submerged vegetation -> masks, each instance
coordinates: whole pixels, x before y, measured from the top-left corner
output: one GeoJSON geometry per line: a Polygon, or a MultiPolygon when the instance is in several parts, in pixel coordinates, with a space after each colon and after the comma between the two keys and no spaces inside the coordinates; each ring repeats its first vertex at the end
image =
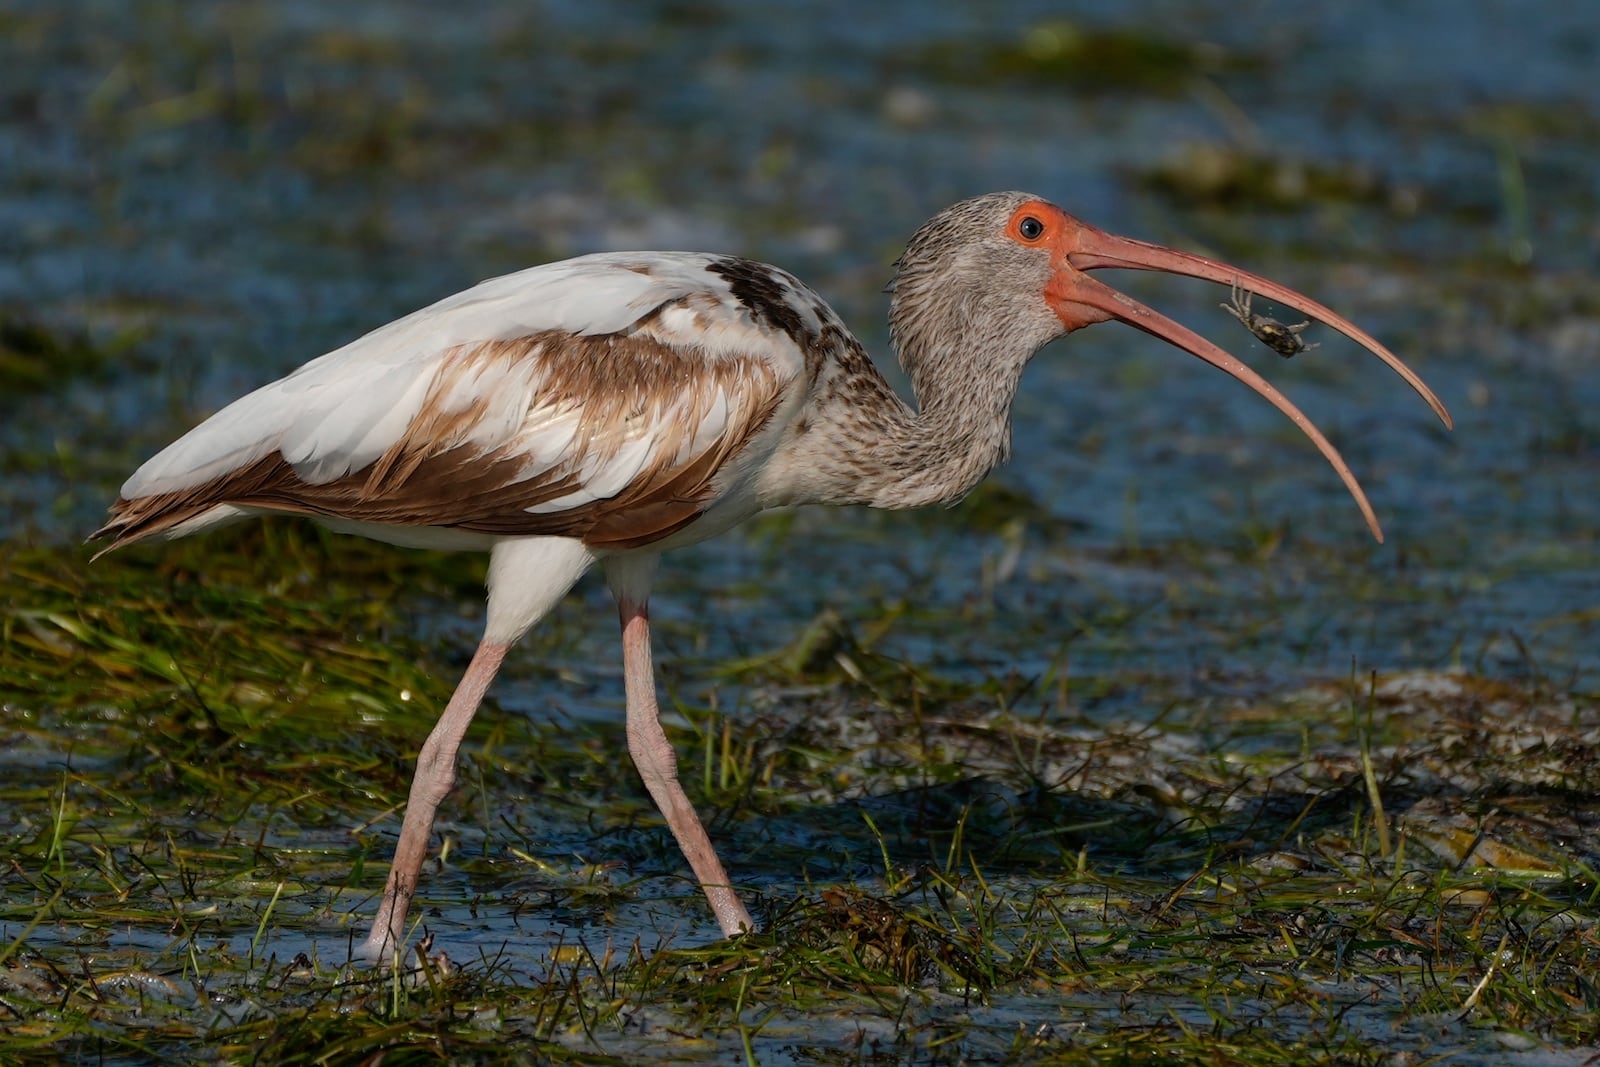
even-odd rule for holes
{"type": "Polygon", "coordinates": [[[1141,29],[1105,27],[1059,18],[1036,22],[1017,39],[980,42],[965,39],[929,44],[909,60],[911,69],[938,80],[973,86],[1017,85],[1041,92],[1065,88],[1084,93],[1132,92],[1174,96],[1186,90],[1196,77],[1256,69],[1264,65],[1260,58],[1229,52],[1214,43],[1198,43],[1141,29]]]}
{"type": "Polygon", "coordinates": [[[879,635],[837,618],[818,620],[793,649],[710,667],[748,705],[736,716],[679,701],[675,743],[742,881],[756,888],[762,934],[709,945],[711,924],[633,775],[617,722],[484,714],[469,741],[461,788],[445,809],[443,858],[423,881],[431,953],[411,974],[382,976],[344,963],[379,888],[414,753],[471,639],[423,645],[403,619],[422,603],[457,610],[479,596],[472,564],[342,541],[333,555],[313,528],[287,522],[93,564],[77,549],[8,549],[0,561],[0,691],[5,709],[4,834],[16,844],[0,887],[0,1051],[7,1060],[183,1058],[319,1063],[440,1056],[498,1061],[686,1061],[1011,1062],[1380,1063],[1389,1056],[1576,1045],[1600,1040],[1599,703],[1457,675],[1370,677],[1271,699],[1172,707],[1157,722],[1089,721],[1057,680],[949,678],[879,650],[879,635]]]}
{"type": "Polygon", "coordinates": [[[0,410],[10,407],[26,395],[51,390],[76,378],[104,373],[109,355],[82,336],[63,335],[29,319],[0,312],[0,410]]]}

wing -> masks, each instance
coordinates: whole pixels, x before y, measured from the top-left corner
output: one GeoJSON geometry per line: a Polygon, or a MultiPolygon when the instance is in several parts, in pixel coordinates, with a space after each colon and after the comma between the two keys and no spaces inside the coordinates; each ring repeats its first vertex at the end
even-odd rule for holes
{"type": "Polygon", "coordinates": [[[690,523],[724,490],[758,441],[776,441],[773,420],[807,372],[807,352],[827,311],[810,291],[775,268],[764,268],[788,310],[775,321],[770,303],[754,307],[728,281],[730,262],[746,273],[756,265],[702,254],[631,253],[587,256],[494,279],[390,324],[236,401],[147,462],[129,479],[98,538],[112,538],[111,549],[148,536],[188,534],[230,515],[260,510],[310,514],[381,526],[446,528],[500,536],[549,534],[578,537],[597,547],[628,548],[657,540],[690,523]]]}

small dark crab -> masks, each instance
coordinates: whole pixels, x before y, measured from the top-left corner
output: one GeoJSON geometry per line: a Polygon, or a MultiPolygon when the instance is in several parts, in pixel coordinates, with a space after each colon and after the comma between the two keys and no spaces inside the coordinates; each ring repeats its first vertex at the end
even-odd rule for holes
{"type": "Polygon", "coordinates": [[[1264,315],[1254,314],[1251,310],[1252,293],[1235,283],[1232,288],[1232,296],[1230,302],[1219,305],[1239,320],[1261,342],[1286,359],[1304,351],[1318,347],[1315,343],[1309,344],[1299,335],[1312,324],[1312,319],[1297,324],[1289,325],[1264,315]]]}

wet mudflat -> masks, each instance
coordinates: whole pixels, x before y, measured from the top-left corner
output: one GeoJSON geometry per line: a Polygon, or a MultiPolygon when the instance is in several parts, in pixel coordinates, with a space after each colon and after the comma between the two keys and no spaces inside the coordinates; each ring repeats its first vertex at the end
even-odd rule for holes
{"type": "Polygon", "coordinates": [[[824,4],[758,19],[712,5],[436,11],[419,5],[15,5],[4,18],[0,297],[0,761],[0,1059],[109,1061],[614,1060],[809,1062],[1583,1063],[1600,1040],[1595,824],[1600,793],[1597,199],[1599,35],[1578,16],[1498,4],[1339,5],[1335,12],[1154,2],[992,11],[824,4]],[[400,982],[343,966],[381,884],[416,750],[477,639],[481,562],[372,546],[283,522],[89,562],[78,542],[138,460],[237,393],[476,278],[599,247],[700,247],[774,259],[816,284],[880,355],[887,265],[921,219],[962,194],[1032,188],[1109,229],[1209,252],[1282,279],[1348,313],[1414,363],[1455,410],[1451,435],[1383,368],[1312,327],[1314,349],[1285,362],[1219,307],[1215,287],[1133,278],[1126,288],[1231,348],[1306,406],[1369,485],[1390,543],[1368,544],[1353,506],[1293,427],[1235,386],[1133,332],[1102,326],[1047,349],[1031,368],[1016,414],[1015,459],[958,509],[905,515],[815,511],[777,516],[671,559],[655,604],[658,652],[686,779],[768,930],[723,944],[624,755],[617,642],[606,593],[588,584],[524,643],[471,737],[420,918],[452,966],[400,982]]]}

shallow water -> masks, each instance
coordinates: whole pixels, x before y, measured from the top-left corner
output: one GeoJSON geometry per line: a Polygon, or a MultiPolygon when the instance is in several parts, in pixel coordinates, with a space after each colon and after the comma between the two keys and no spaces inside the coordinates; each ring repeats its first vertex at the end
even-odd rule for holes
{"type": "MultiPolygon", "coordinates": [[[[1036,188],[1107,228],[1214,251],[1324,296],[1408,356],[1454,409],[1459,429],[1445,435],[1411,393],[1367,357],[1333,341],[1289,364],[1264,351],[1215,308],[1215,287],[1133,278],[1129,285],[1227,344],[1276,379],[1337,437],[1372,493],[1391,542],[1371,549],[1337,480],[1277,415],[1235,385],[1132,331],[1106,326],[1060,342],[1037,360],[1016,409],[1014,462],[996,476],[1073,526],[1066,536],[1032,534],[1000,600],[1034,597],[1082,599],[1105,549],[1137,544],[1154,552],[1144,578],[1186,580],[1163,559],[1174,544],[1237,548],[1243,526],[1288,527],[1293,536],[1264,571],[1292,593],[1283,629],[1311,617],[1336,628],[1298,664],[1312,671],[1501,661],[1512,633],[1551,679],[1589,686],[1596,668],[1595,427],[1600,301],[1594,282],[1596,175],[1585,163],[1599,136],[1592,19],[1548,9],[1529,19],[1512,3],[1349,4],[1325,11],[1186,2],[1075,6],[1080,26],[1155,27],[1235,60],[1171,93],[1081,92],[981,68],[983,55],[1033,41],[1057,9],[814,5],[745,18],[713,6],[663,7],[644,20],[631,7],[591,4],[467,11],[441,30],[411,5],[224,5],[195,12],[160,4],[14,7],[5,63],[11,119],[0,131],[0,217],[12,218],[0,303],[108,338],[129,327],[141,334],[127,370],[11,409],[1,490],[11,536],[76,538],[139,459],[235,394],[414,306],[489,274],[596,247],[712,247],[771,258],[813,280],[882,353],[882,288],[899,241],[936,206],[993,186],[1036,188]],[[1193,145],[1369,173],[1378,200],[1308,196],[1284,209],[1157,195],[1138,180],[1156,166],[1193,166],[1193,145]],[[1416,606],[1350,597],[1295,548],[1304,539],[1329,546],[1416,606]]],[[[937,595],[968,596],[992,535],[830,515],[816,520],[842,592],[867,575],[938,568],[937,595]]],[[[749,571],[762,550],[735,537],[698,551],[697,569],[749,571]]],[[[1264,570],[1221,563],[1213,585],[1226,619],[1264,570]]],[[[1238,668],[1282,661],[1273,648],[1238,668]]]]}

